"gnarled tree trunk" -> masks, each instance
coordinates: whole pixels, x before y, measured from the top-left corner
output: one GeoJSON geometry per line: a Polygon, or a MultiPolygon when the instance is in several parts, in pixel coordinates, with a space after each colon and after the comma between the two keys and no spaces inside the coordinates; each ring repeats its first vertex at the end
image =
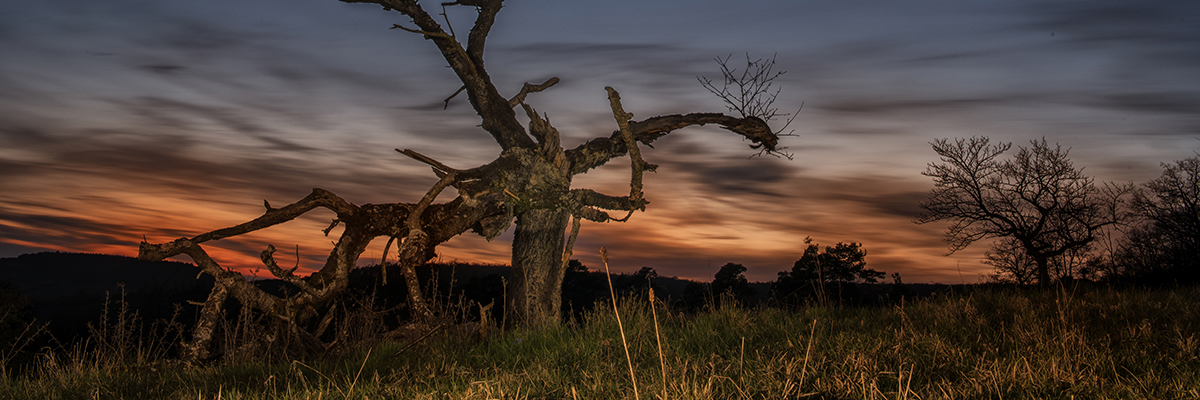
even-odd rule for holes
{"type": "Polygon", "coordinates": [[[517,216],[512,253],[512,281],[508,286],[506,296],[506,306],[510,317],[526,325],[539,326],[556,324],[560,319],[561,295],[561,285],[565,270],[562,261],[564,250],[564,237],[570,216],[570,211],[545,209],[543,210],[531,210],[517,216]]]}

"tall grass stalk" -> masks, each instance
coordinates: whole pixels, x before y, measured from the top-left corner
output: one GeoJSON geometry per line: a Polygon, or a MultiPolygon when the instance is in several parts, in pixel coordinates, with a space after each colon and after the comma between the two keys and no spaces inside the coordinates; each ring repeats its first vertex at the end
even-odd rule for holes
{"type": "Polygon", "coordinates": [[[632,359],[629,352],[629,348],[624,329],[618,309],[617,299],[611,278],[611,273],[609,269],[607,252],[605,248],[601,247],[600,252],[603,263],[612,301],[614,315],[618,324],[619,330],[629,369],[630,378],[636,400],[640,400],[640,396],[638,392],[636,377],[633,366],[632,359]]]}
{"type": "Polygon", "coordinates": [[[662,348],[662,341],[659,326],[657,313],[655,304],[656,300],[652,284],[648,281],[648,296],[654,323],[655,335],[659,360],[660,362],[660,368],[662,375],[662,399],[666,400],[667,396],[666,388],[668,384],[666,376],[666,368],[665,359],[662,348]]]}

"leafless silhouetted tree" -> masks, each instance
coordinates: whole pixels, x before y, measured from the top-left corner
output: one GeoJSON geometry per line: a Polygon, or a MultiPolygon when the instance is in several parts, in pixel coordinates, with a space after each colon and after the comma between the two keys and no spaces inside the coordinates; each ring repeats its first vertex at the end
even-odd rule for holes
{"type": "Polygon", "coordinates": [[[1122,222],[1126,216],[1124,205],[1126,195],[1133,189],[1132,185],[1107,184],[1098,188],[1092,179],[1074,167],[1068,156],[1069,151],[1058,145],[1050,147],[1044,139],[1031,141],[1031,148],[1020,147],[1012,160],[1000,160],[1000,156],[1012,147],[1010,143],[992,145],[987,137],[975,137],[968,139],[939,139],[931,144],[943,162],[930,164],[922,174],[933,178],[935,186],[928,199],[919,204],[924,210],[914,222],[923,223],[946,220],[953,222],[944,237],[952,253],[980,240],[991,238],[1010,238],[1018,242],[1021,250],[1034,260],[1039,284],[1046,285],[1050,282],[1049,259],[1093,242],[1102,228],[1122,222]]]}
{"type": "Polygon", "coordinates": [[[512,252],[512,276],[505,302],[510,322],[532,327],[559,323],[562,278],[582,219],[597,222],[624,221],[650,203],[643,197],[642,176],[657,167],[644,161],[638,149],[675,130],[693,125],[716,124],[751,141],[753,148],[776,153],[778,136],[764,120],[754,115],[729,116],[719,113],[674,114],[637,120],[624,110],[617,90],[606,88],[617,130],[570,149],[562,147],[558,130],[525,100],[530,95],[550,88],[560,80],[554,77],[536,85],[527,83],[508,98],[501,94],[484,67],[485,42],[504,1],[480,0],[445,3],[441,6],[469,6],[478,12],[464,42],[426,10],[414,0],[342,0],[351,3],[373,3],[411,18],[412,26],[393,26],[432,41],[463,85],[455,94],[464,93],[481,122],[480,127],[496,141],[500,152],[494,161],[472,168],[453,168],[410,149],[397,151],[430,166],[439,180],[418,202],[355,205],[326,190],[315,189],[307,197],[281,208],[267,205],[263,216],[242,224],[163,244],[141,243],[140,258],[155,260],[185,253],[218,281],[205,304],[189,350],[192,358],[204,358],[214,324],[227,297],[232,295],[244,304],[273,315],[295,329],[302,321],[320,321],[314,330],[299,332],[306,337],[320,336],[330,317],[321,318],[320,310],[346,288],[347,277],[368,244],[375,238],[387,237],[398,246],[399,261],[408,289],[410,309],[417,320],[431,321],[438,318],[424,300],[413,269],[432,258],[437,245],[468,230],[492,240],[516,222],[512,252]],[[289,221],[317,207],[330,209],[337,215],[326,234],[338,223],[345,228],[322,269],[304,279],[275,265],[272,246],[262,252],[262,260],[273,275],[298,287],[301,291],[288,297],[274,296],[257,289],[238,274],[221,268],[201,247],[204,242],[235,236],[289,221]],[[631,165],[630,192],[626,195],[607,195],[588,189],[571,187],[572,178],[628,153],[631,165]],[[444,203],[433,202],[446,188],[453,188],[458,196],[444,203]],[[523,111],[527,124],[518,119],[517,108],[523,111]],[[613,211],[625,213],[618,217],[608,214],[613,211]]]}

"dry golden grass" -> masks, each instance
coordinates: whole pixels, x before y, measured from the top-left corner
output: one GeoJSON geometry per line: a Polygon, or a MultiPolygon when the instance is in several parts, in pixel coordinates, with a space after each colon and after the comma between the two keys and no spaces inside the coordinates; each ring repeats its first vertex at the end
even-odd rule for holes
{"type": "Polygon", "coordinates": [[[46,354],[44,363],[27,375],[5,377],[0,387],[0,398],[331,399],[635,399],[628,372],[631,365],[641,394],[659,399],[775,398],[898,399],[1009,398],[1200,398],[1200,289],[1153,290],[1093,288],[1051,291],[997,289],[946,295],[890,307],[864,308],[819,306],[791,309],[722,307],[694,315],[672,311],[660,302],[651,306],[644,296],[617,301],[622,323],[619,327],[613,310],[600,306],[580,320],[547,330],[503,332],[482,340],[451,329],[419,344],[392,360],[386,356],[410,343],[400,341],[314,362],[242,362],[195,368],[165,365],[139,365],[135,357],[114,365],[99,364],[89,352],[46,354]],[[628,341],[628,361],[620,344],[622,328],[628,341]]]}

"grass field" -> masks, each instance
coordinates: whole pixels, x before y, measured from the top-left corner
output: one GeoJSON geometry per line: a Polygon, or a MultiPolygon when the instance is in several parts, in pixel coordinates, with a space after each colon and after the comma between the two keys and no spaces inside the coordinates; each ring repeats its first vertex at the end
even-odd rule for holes
{"type": "MultiPolygon", "coordinates": [[[[788,309],[723,307],[692,315],[651,307],[647,298],[624,298],[619,309],[636,379],[636,395],[612,305],[550,330],[497,332],[483,338],[475,332],[451,327],[413,345],[413,339],[397,340],[310,361],[268,362],[247,360],[200,367],[174,365],[147,356],[104,357],[104,350],[42,352],[31,370],[8,374],[0,386],[0,397],[18,399],[544,399],[741,399],[908,399],[1039,398],[1149,399],[1200,398],[1200,290],[1193,288],[1166,290],[1087,288],[1049,290],[988,289],[941,295],[888,307],[807,306],[788,309]]],[[[129,341],[132,348],[151,345],[144,341],[129,341]]]]}

